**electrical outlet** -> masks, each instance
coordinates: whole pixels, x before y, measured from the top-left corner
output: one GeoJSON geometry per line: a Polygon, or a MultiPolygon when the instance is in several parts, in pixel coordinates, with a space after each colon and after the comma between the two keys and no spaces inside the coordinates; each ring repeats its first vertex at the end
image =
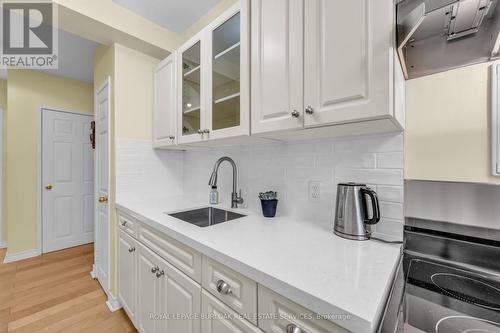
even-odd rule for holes
{"type": "Polygon", "coordinates": [[[309,201],[312,202],[319,202],[321,198],[321,183],[318,181],[309,181],[309,201]]]}

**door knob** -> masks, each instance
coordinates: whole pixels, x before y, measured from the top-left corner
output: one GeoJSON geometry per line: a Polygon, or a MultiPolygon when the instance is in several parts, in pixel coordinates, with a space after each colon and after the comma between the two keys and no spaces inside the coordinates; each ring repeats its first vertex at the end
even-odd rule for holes
{"type": "Polygon", "coordinates": [[[108,198],[103,196],[101,198],[100,196],[98,200],[99,202],[100,203],[106,203],[108,202],[108,198]]]}
{"type": "Polygon", "coordinates": [[[288,324],[286,327],[286,333],[307,333],[307,332],[301,329],[295,325],[293,324],[288,324]]]}
{"type": "Polygon", "coordinates": [[[223,280],[218,280],[216,284],[216,288],[219,293],[224,295],[228,295],[232,293],[232,291],[230,285],[228,284],[223,280]]]}
{"type": "Polygon", "coordinates": [[[311,115],[315,112],[314,111],[313,107],[309,106],[308,105],[305,109],[305,112],[310,115],[311,115]]]}
{"type": "Polygon", "coordinates": [[[51,184],[47,184],[45,187],[45,189],[50,191],[51,190],[53,189],[53,185],[51,184]]]}

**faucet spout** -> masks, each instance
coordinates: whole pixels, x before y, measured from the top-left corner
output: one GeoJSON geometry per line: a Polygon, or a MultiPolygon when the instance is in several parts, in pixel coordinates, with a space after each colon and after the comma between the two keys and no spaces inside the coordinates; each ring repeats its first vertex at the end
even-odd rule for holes
{"type": "Polygon", "coordinates": [[[217,186],[217,177],[219,168],[221,163],[225,161],[230,163],[232,167],[233,173],[233,185],[231,197],[231,208],[238,208],[238,205],[243,203],[244,201],[241,195],[241,190],[238,196],[237,189],[237,168],[235,162],[230,157],[224,156],[217,160],[216,162],[208,184],[210,186],[217,186]]]}

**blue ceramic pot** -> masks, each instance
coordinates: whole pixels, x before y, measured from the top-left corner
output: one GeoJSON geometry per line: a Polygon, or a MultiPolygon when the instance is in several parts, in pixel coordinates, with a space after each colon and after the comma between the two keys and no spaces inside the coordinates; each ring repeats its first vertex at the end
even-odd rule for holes
{"type": "Polygon", "coordinates": [[[275,217],[278,201],[279,200],[275,199],[273,200],[261,200],[262,209],[263,213],[264,216],[270,218],[275,217]]]}

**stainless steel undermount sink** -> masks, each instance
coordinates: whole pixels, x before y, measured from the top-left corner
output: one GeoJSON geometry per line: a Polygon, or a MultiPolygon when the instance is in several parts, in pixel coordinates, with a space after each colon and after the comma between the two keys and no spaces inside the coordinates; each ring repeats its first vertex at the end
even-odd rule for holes
{"type": "Polygon", "coordinates": [[[246,215],[239,214],[234,212],[216,208],[212,207],[205,207],[203,208],[190,210],[174,213],[169,213],[168,215],[181,220],[200,227],[206,227],[214,225],[244,217],[246,215]]]}

